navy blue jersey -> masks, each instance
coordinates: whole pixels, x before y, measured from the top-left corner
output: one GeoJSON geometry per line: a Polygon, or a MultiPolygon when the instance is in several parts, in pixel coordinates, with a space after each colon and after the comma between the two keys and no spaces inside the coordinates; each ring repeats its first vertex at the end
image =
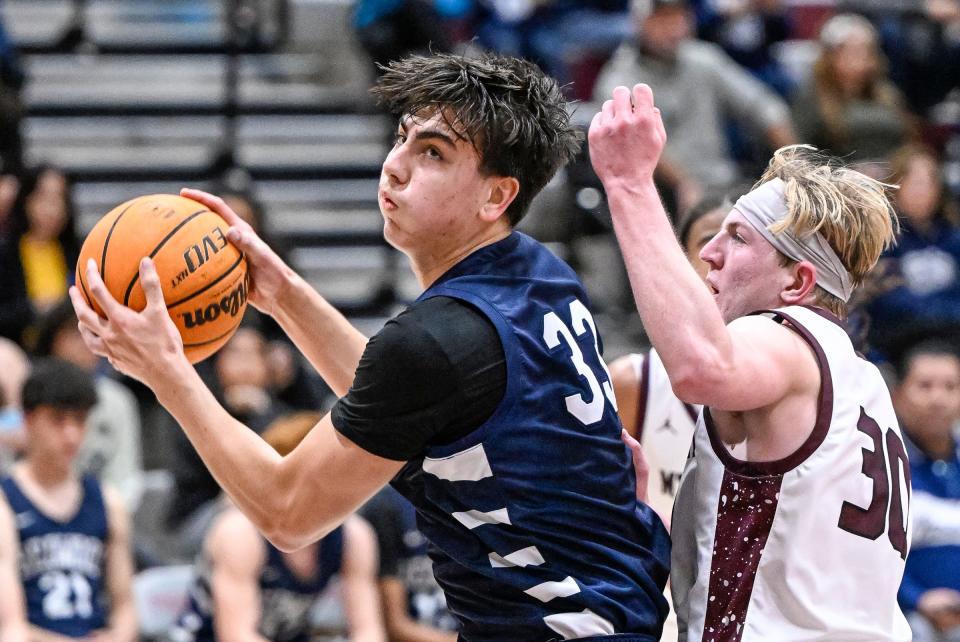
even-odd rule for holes
{"type": "Polygon", "coordinates": [[[6,477],[0,483],[14,516],[19,537],[20,554],[19,567],[26,598],[28,620],[34,626],[69,637],[84,637],[107,624],[105,585],[105,548],[109,532],[107,512],[100,486],[93,476],[85,476],[81,479],[83,498],[74,517],[62,522],[47,516],[26,497],[12,477],[6,477]]]}
{"type": "MultiPolygon", "coordinates": [[[[259,578],[261,613],[258,630],[261,635],[274,642],[307,642],[310,638],[310,610],[333,576],[340,572],[343,554],[343,527],[333,531],[318,543],[316,553],[317,570],[312,577],[305,579],[299,577],[287,566],[282,553],[265,540],[266,559],[259,578]]],[[[179,618],[171,634],[171,639],[181,642],[214,642],[213,603],[211,595],[211,570],[209,560],[201,553],[196,580],[190,590],[187,608],[179,618]]]]}
{"type": "Polygon", "coordinates": [[[610,378],[600,355],[600,342],[582,287],[572,270],[537,242],[516,231],[506,239],[476,251],[449,271],[421,295],[421,299],[438,296],[456,297],[478,308],[496,326],[507,361],[507,383],[503,400],[492,416],[473,433],[449,445],[429,447],[424,455],[407,463],[393,483],[417,508],[420,529],[429,541],[435,575],[446,595],[449,609],[460,619],[462,640],[473,642],[529,642],[611,636],[610,640],[658,640],[667,609],[663,593],[669,565],[669,535],[653,510],[635,500],[635,477],[630,456],[622,441],[610,378]]]}

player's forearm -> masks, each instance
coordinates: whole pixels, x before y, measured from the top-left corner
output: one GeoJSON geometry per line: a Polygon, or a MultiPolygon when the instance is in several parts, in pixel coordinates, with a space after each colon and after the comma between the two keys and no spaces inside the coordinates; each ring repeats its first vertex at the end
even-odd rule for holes
{"type": "Polygon", "coordinates": [[[289,277],[290,281],[274,311],[274,317],[286,333],[337,395],[344,396],[352,383],[356,370],[368,339],[350,324],[348,320],[298,275],[291,273],[289,277]]]}
{"type": "Polygon", "coordinates": [[[661,357],[675,389],[681,389],[702,377],[705,372],[721,363],[732,351],[730,335],[709,292],[683,255],[663,208],[653,182],[638,185],[608,188],[608,198],[616,235],[621,248],[635,300],[646,331],[661,357]]]}
{"type": "Polygon", "coordinates": [[[135,608],[131,599],[120,603],[115,603],[111,605],[109,632],[111,642],[136,642],[139,638],[139,632],[135,608]]]}
{"type": "Polygon", "coordinates": [[[12,618],[5,622],[0,616],[0,642],[28,642],[29,638],[28,627],[24,620],[12,618]]]}
{"type": "Polygon", "coordinates": [[[414,621],[405,615],[404,618],[398,621],[391,622],[388,627],[389,639],[393,642],[457,642],[457,633],[446,632],[422,625],[414,621]]]}
{"type": "Polygon", "coordinates": [[[152,388],[158,400],[178,422],[215,480],[262,533],[268,533],[281,513],[283,500],[287,493],[281,474],[281,457],[253,431],[235,419],[220,405],[192,367],[185,360],[176,367],[176,371],[152,388]]]}

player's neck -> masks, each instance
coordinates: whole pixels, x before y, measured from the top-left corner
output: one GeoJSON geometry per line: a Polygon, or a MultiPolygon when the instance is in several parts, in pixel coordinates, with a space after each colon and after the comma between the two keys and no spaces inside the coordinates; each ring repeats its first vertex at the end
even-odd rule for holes
{"type": "Polygon", "coordinates": [[[411,268],[422,288],[426,289],[450,269],[481,248],[504,239],[513,231],[509,225],[496,225],[486,229],[482,233],[452,247],[440,248],[434,247],[416,255],[410,254],[411,268]]]}
{"type": "Polygon", "coordinates": [[[28,456],[20,466],[20,474],[33,484],[47,491],[57,489],[75,481],[75,475],[71,467],[64,469],[62,465],[52,464],[38,457],[28,456]]]}

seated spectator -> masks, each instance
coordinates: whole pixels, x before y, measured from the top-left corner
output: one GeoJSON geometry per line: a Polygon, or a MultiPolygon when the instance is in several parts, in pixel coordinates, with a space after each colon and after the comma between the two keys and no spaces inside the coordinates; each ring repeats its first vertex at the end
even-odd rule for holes
{"type": "Polygon", "coordinates": [[[793,90],[793,82],[772,53],[772,45],[790,38],[790,27],[785,4],[780,0],[705,0],[699,4],[701,9],[698,16],[698,31],[704,39],[719,44],[730,57],[785,98],[789,98],[793,90]]]}
{"type": "Polygon", "coordinates": [[[892,181],[900,186],[893,194],[894,203],[900,216],[901,232],[898,243],[884,254],[880,268],[891,277],[894,287],[876,297],[866,306],[872,321],[870,341],[881,353],[897,352],[902,342],[938,330],[960,329],[960,233],[951,220],[955,216],[956,204],[951,202],[944,186],[941,168],[933,151],[919,146],[908,146],[898,151],[891,159],[892,181]]]}
{"type": "Polygon", "coordinates": [[[433,574],[432,563],[427,553],[427,541],[417,528],[415,510],[412,504],[390,486],[383,489],[361,509],[360,514],[373,526],[379,546],[380,558],[378,582],[385,626],[391,642],[457,642],[456,621],[446,608],[445,598],[433,574]]]}
{"type": "Polygon", "coordinates": [[[26,354],[16,343],[4,338],[0,338],[0,474],[5,473],[16,455],[22,452],[25,445],[21,399],[21,389],[29,370],[29,364],[26,354]]]}
{"type": "Polygon", "coordinates": [[[456,14],[467,9],[468,2],[439,2],[435,0],[357,0],[353,14],[353,26],[359,42],[371,61],[376,74],[381,74],[380,66],[413,53],[443,52],[448,53],[452,51],[453,41],[443,22],[441,9],[456,14]]]}
{"type": "Polygon", "coordinates": [[[27,294],[34,311],[41,314],[49,310],[67,296],[67,289],[73,281],[80,243],[75,227],[75,215],[71,195],[71,182],[60,170],[50,166],[40,166],[23,177],[13,212],[12,233],[19,252],[27,294]]]}
{"type": "Polygon", "coordinates": [[[0,536],[0,542],[14,542],[15,555],[0,555],[5,567],[0,568],[0,578],[15,574],[20,580],[20,591],[0,591],[0,613],[9,613],[25,604],[31,642],[47,642],[70,639],[131,642],[137,639],[138,631],[131,589],[133,570],[129,540],[130,523],[121,498],[111,488],[101,485],[94,477],[75,473],[72,467],[84,437],[87,413],[96,401],[96,393],[86,373],[71,364],[57,359],[38,360],[23,386],[22,394],[27,440],[26,455],[0,483],[0,511],[7,516],[0,520],[8,530],[0,536]]]}
{"type": "MultiPolygon", "coordinates": [[[[577,67],[593,58],[606,59],[630,34],[629,3],[625,0],[490,0],[479,4],[476,25],[478,41],[484,46],[500,53],[531,59],[563,86],[579,81],[583,84],[589,84],[588,78],[577,78],[577,67]]],[[[566,86],[570,95],[575,98],[589,98],[592,87],[566,86]]]]}
{"type": "Polygon", "coordinates": [[[91,408],[87,418],[86,435],[77,458],[76,467],[82,473],[91,474],[119,491],[129,511],[133,512],[137,507],[142,487],[143,473],[141,447],[141,427],[138,403],[132,392],[108,374],[108,366],[87,348],[80,334],[75,313],[68,299],[64,299],[38,322],[35,350],[36,355],[58,357],[79,367],[92,379],[97,392],[98,402],[91,408]]]}
{"type": "Polygon", "coordinates": [[[913,488],[913,498],[910,505],[914,528],[911,551],[907,559],[899,600],[911,623],[915,642],[948,642],[960,639],[960,503],[960,447],[955,432],[960,416],[960,357],[949,344],[928,340],[909,350],[901,361],[899,380],[893,395],[895,407],[906,436],[913,488]]]}
{"type": "MultiPolygon", "coordinates": [[[[209,360],[199,365],[199,369],[211,380],[210,385],[225,407],[233,416],[259,434],[273,421],[286,410],[276,399],[269,388],[266,343],[260,331],[254,325],[241,325],[234,337],[209,360]]],[[[188,558],[196,553],[216,512],[220,488],[182,431],[176,428],[170,464],[174,479],[174,496],[167,520],[169,526],[181,530],[182,555],[188,558]]]]}
{"type": "Polygon", "coordinates": [[[25,329],[29,326],[33,315],[26,289],[26,284],[18,246],[19,234],[19,219],[13,216],[14,205],[20,191],[20,179],[11,174],[0,174],[0,272],[4,277],[0,282],[0,336],[10,339],[18,343],[22,342],[25,329]]]}
{"type": "Polygon", "coordinates": [[[726,119],[731,118],[751,131],[759,130],[771,149],[795,143],[787,105],[777,95],[739,66],[715,44],[697,40],[692,37],[693,18],[685,0],[652,0],[638,3],[634,11],[636,38],[622,45],[603,69],[594,89],[595,101],[607,99],[618,84],[630,87],[641,82],[649,84],[654,92],[669,137],[657,171],[657,180],[675,194],[675,212],[690,209],[706,189],[725,190],[741,179],[741,171],[731,154],[726,133],[726,119]]]}
{"type": "Polygon", "coordinates": [[[916,125],[899,91],[889,79],[875,28],[867,18],[854,14],[841,14],[833,17],[824,24],[820,33],[821,52],[814,64],[810,84],[799,92],[793,106],[793,114],[800,142],[807,143],[853,162],[885,159],[897,148],[915,137],[916,125]]]}
{"type": "MultiPolygon", "coordinates": [[[[344,607],[351,640],[355,642],[385,642],[375,580],[377,552],[375,538],[369,524],[354,515],[318,542],[292,553],[284,553],[272,546],[242,513],[224,500],[223,510],[214,520],[196,565],[197,577],[190,590],[189,605],[169,635],[174,642],[240,641],[305,642],[310,641],[311,608],[335,575],[340,575],[344,607]]],[[[321,418],[317,413],[301,413],[280,418],[264,432],[263,437],[281,456],[291,452],[321,418]]]]}

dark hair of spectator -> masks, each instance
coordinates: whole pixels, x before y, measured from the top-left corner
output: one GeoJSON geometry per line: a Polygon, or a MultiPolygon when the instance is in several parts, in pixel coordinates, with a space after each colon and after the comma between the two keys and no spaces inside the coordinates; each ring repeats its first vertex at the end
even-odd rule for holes
{"type": "Polygon", "coordinates": [[[677,226],[677,234],[681,247],[686,248],[692,228],[698,220],[720,208],[732,209],[733,202],[726,192],[715,191],[707,193],[696,203],[682,215],[677,226]]]}
{"type": "Polygon", "coordinates": [[[390,63],[372,91],[380,104],[394,115],[427,120],[439,110],[452,130],[475,147],[480,157],[481,170],[488,175],[517,178],[520,186],[518,194],[507,210],[510,223],[515,226],[524,215],[531,201],[562,166],[571,160],[579,148],[582,134],[572,126],[564,97],[556,81],[546,75],[533,63],[519,59],[491,54],[472,59],[454,55],[437,54],[430,56],[411,56],[390,63]]]}
{"type": "Polygon", "coordinates": [[[50,164],[41,164],[26,170],[20,177],[20,189],[12,209],[12,232],[15,238],[20,238],[29,229],[29,223],[26,212],[26,201],[37,187],[41,176],[48,171],[53,171],[64,176],[66,182],[65,223],[57,239],[63,250],[68,269],[72,269],[78,259],[81,245],[76,228],[76,214],[75,207],[72,197],[72,190],[73,180],[62,169],[50,164]]]}
{"type": "Polygon", "coordinates": [[[960,353],[955,345],[943,339],[937,338],[933,338],[923,340],[906,350],[896,362],[896,372],[898,381],[903,382],[909,374],[915,359],[922,356],[945,356],[954,358],[960,361],[960,353]]]}
{"type": "Polygon", "coordinates": [[[97,403],[97,394],[89,374],[78,367],[61,359],[49,357],[35,361],[32,365],[31,371],[23,386],[22,405],[26,413],[42,406],[65,410],[88,410],[97,403]]]}
{"type": "Polygon", "coordinates": [[[33,345],[33,354],[42,357],[52,355],[53,344],[57,336],[62,330],[70,325],[76,326],[77,320],[76,314],[69,299],[65,298],[43,315],[36,323],[36,335],[33,345]]]}

